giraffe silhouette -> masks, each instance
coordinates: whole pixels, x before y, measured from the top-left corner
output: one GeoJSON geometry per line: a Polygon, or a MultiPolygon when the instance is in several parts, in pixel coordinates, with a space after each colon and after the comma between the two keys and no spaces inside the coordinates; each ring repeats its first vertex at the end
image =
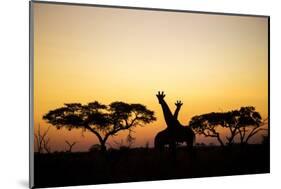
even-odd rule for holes
{"type": "Polygon", "coordinates": [[[164,117],[167,127],[167,128],[159,132],[156,136],[154,141],[155,147],[155,148],[159,149],[163,149],[165,145],[169,145],[170,149],[174,151],[177,143],[186,143],[189,148],[192,148],[195,140],[195,135],[191,128],[190,127],[181,125],[177,118],[181,107],[184,104],[180,101],[178,101],[174,104],[176,105],[176,109],[173,115],[167,104],[164,99],[165,95],[164,92],[158,92],[157,97],[160,105],[161,105],[163,112],[164,117]]]}

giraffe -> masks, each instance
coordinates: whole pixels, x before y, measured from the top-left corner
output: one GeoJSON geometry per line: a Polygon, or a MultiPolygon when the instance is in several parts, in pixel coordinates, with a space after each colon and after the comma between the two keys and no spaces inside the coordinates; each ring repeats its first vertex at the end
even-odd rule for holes
{"type": "Polygon", "coordinates": [[[180,101],[178,101],[174,104],[176,105],[176,109],[173,116],[167,104],[164,99],[165,95],[164,92],[160,93],[159,91],[157,95],[157,97],[160,105],[161,105],[163,112],[165,121],[167,125],[167,128],[161,131],[156,135],[155,140],[155,148],[159,149],[163,149],[166,144],[169,144],[170,149],[175,150],[177,141],[179,143],[184,143],[182,142],[186,142],[188,147],[192,148],[195,140],[195,135],[191,128],[190,127],[181,125],[177,118],[181,107],[184,104],[180,101]]]}
{"type": "MultiPolygon", "coordinates": [[[[180,126],[180,124],[178,120],[176,119],[175,118],[164,99],[164,97],[167,96],[163,93],[165,92],[160,93],[159,91],[157,95],[156,95],[158,99],[160,105],[161,105],[164,116],[165,121],[167,125],[167,128],[171,130],[173,130],[178,127],[180,126]]],[[[175,112],[177,115],[176,115],[177,117],[180,108],[180,105],[175,112]]]]}
{"type": "MultiPolygon", "coordinates": [[[[161,149],[167,144],[171,147],[169,148],[175,148],[176,144],[176,142],[173,138],[172,134],[171,134],[173,130],[168,124],[167,126],[168,128],[163,130],[159,132],[155,138],[155,147],[161,149]]],[[[177,120],[178,114],[182,105],[182,102],[180,101],[178,101],[174,104],[176,105],[176,109],[173,116],[175,120],[176,118],[177,120]]],[[[163,104],[164,104],[163,106],[166,112],[169,112],[169,110],[167,111],[166,110],[168,107],[164,100],[163,104]]],[[[165,96],[164,93],[163,95],[165,96]]],[[[162,104],[162,99],[161,102],[162,104]]]]}

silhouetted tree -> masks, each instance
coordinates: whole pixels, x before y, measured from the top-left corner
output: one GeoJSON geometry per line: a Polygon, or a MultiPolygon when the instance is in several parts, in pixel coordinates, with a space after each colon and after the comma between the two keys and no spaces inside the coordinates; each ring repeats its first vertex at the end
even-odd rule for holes
{"type": "Polygon", "coordinates": [[[238,110],[231,111],[225,112],[214,112],[197,116],[194,116],[191,120],[189,124],[196,132],[196,133],[201,134],[207,137],[213,137],[217,138],[218,142],[223,146],[225,145],[218,130],[218,127],[228,128],[230,134],[226,137],[227,143],[225,144],[229,145],[233,144],[235,136],[240,135],[240,144],[247,144],[251,138],[259,132],[265,130],[262,126],[266,124],[266,121],[262,121],[262,119],[259,112],[255,111],[255,107],[249,106],[247,107],[242,107],[238,110]]]}
{"type": "Polygon", "coordinates": [[[125,140],[125,143],[123,139],[120,140],[120,142],[116,141],[113,141],[117,149],[130,149],[131,147],[134,143],[136,139],[136,138],[132,136],[132,130],[129,130],[129,132],[125,140]]]}
{"type": "Polygon", "coordinates": [[[51,153],[51,147],[49,141],[50,143],[50,138],[47,138],[43,140],[43,147],[46,153],[51,153]]]}
{"type": "Polygon", "coordinates": [[[128,144],[129,149],[134,143],[136,139],[132,134],[132,132],[130,129],[129,132],[126,138],[126,141],[128,144]]]}
{"type": "Polygon", "coordinates": [[[239,122],[238,127],[238,131],[240,138],[240,143],[243,144],[248,144],[249,140],[255,135],[259,132],[263,131],[267,131],[267,129],[262,127],[268,124],[268,119],[262,120],[261,115],[257,112],[256,112],[254,107],[242,107],[239,112],[240,114],[239,122]]]}
{"type": "Polygon", "coordinates": [[[120,131],[129,130],[137,126],[143,126],[155,120],[154,113],[153,111],[147,109],[144,105],[140,104],[130,104],[123,102],[114,102],[107,106],[96,101],[84,105],[77,103],[65,104],[65,106],[54,110],[49,111],[43,118],[49,123],[57,127],[57,129],[64,127],[70,130],[74,128],[79,128],[85,131],[89,131],[93,133],[98,139],[101,145],[101,150],[104,151],[106,150],[106,142],[109,137],[116,135],[120,131]]]}
{"type": "Polygon", "coordinates": [[[212,137],[216,138],[221,145],[224,146],[223,140],[221,138],[220,134],[217,130],[217,127],[223,124],[223,122],[221,119],[223,113],[208,113],[210,114],[205,114],[197,116],[192,117],[191,121],[189,122],[189,126],[197,133],[195,134],[203,135],[207,137],[212,137]]]}
{"type": "Polygon", "coordinates": [[[50,137],[49,139],[48,134],[50,127],[48,127],[42,134],[41,127],[39,124],[38,127],[37,133],[34,134],[35,140],[36,146],[37,144],[37,149],[38,153],[43,153],[45,151],[46,153],[50,153],[51,152],[51,148],[49,143],[50,141],[50,137]]]}
{"type": "Polygon", "coordinates": [[[72,152],[72,149],[75,144],[77,144],[77,142],[72,142],[72,143],[66,140],[65,141],[65,142],[68,146],[67,152],[72,152]]]}

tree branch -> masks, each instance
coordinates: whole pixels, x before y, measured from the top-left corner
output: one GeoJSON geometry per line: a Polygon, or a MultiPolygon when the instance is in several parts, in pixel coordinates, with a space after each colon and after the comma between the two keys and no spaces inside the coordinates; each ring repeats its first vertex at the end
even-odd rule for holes
{"type": "Polygon", "coordinates": [[[228,141],[228,145],[231,145],[233,142],[234,138],[239,132],[236,131],[239,130],[239,124],[237,122],[231,127],[229,124],[228,128],[230,129],[230,132],[231,136],[230,137],[226,137],[226,138],[228,141]],[[233,128],[234,127],[234,128],[235,129],[231,129],[233,128]]]}
{"type": "Polygon", "coordinates": [[[207,137],[212,137],[217,138],[217,139],[221,146],[224,146],[224,144],[220,137],[219,133],[217,132],[213,129],[209,129],[211,128],[205,130],[210,130],[213,134],[206,133],[204,129],[201,133],[200,131],[200,133],[207,137]]]}
{"type": "Polygon", "coordinates": [[[100,142],[103,142],[103,138],[101,136],[97,131],[90,127],[90,126],[87,125],[85,126],[84,127],[96,135],[100,142]]]}
{"type": "Polygon", "coordinates": [[[70,143],[69,141],[65,140],[66,144],[68,144],[69,147],[68,152],[71,152],[73,147],[76,143],[77,142],[70,143]]]}
{"type": "Polygon", "coordinates": [[[256,134],[261,131],[269,130],[267,129],[257,127],[255,127],[250,133],[247,137],[245,141],[246,145],[250,139],[251,138],[256,134]]]}

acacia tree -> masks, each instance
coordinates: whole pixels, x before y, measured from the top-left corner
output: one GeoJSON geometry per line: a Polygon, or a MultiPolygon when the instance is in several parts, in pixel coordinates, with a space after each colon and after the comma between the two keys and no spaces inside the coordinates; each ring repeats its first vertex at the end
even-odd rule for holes
{"type": "Polygon", "coordinates": [[[268,125],[268,118],[262,120],[261,116],[257,111],[256,113],[255,108],[250,106],[251,107],[242,107],[240,110],[240,118],[239,122],[238,131],[240,138],[240,143],[243,144],[248,144],[249,140],[255,135],[259,132],[263,131],[267,131],[269,129],[267,129],[262,126],[268,125]]]}
{"type": "Polygon", "coordinates": [[[101,150],[104,151],[106,150],[106,142],[109,137],[116,135],[119,131],[126,130],[130,130],[137,126],[142,126],[156,120],[154,116],[154,112],[148,109],[142,104],[130,104],[123,102],[114,102],[108,105],[104,105],[96,101],[84,105],[77,103],[66,104],[62,107],[54,110],[49,111],[43,118],[46,121],[59,129],[64,127],[70,130],[74,128],[79,129],[83,129],[83,131],[89,131],[97,137],[99,142],[101,146],[101,150]]]}
{"type": "Polygon", "coordinates": [[[225,128],[229,130],[229,134],[226,138],[226,145],[230,145],[234,143],[234,139],[237,135],[241,144],[247,144],[251,138],[259,132],[267,129],[263,128],[262,126],[266,125],[267,121],[265,119],[263,122],[259,112],[255,111],[255,107],[249,106],[247,107],[242,107],[238,110],[229,111],[227,112],[214,112],[193,117],[190,122],[189,125],[194,129],[196,133],[201,134],[207,137],[213,137],[217,139],[221,146],[224,146],[225,144],[222,139],[222,137],[218,130],[219,127],[225,128]]]}
{"type": "Polygon", "coordinates": [[[224,146],[224,143],[219,132],[217,131],[217,127],[223,123],[220,118],[221,114],[220,113],[216,113],[212,112],[214,113],[210,113],[192,117],[191,122],[190,120],[189,125],[197,134],[202,135],[203,135],[206,137],[213,137],[217,139],[221,146],[224,146]]]}

